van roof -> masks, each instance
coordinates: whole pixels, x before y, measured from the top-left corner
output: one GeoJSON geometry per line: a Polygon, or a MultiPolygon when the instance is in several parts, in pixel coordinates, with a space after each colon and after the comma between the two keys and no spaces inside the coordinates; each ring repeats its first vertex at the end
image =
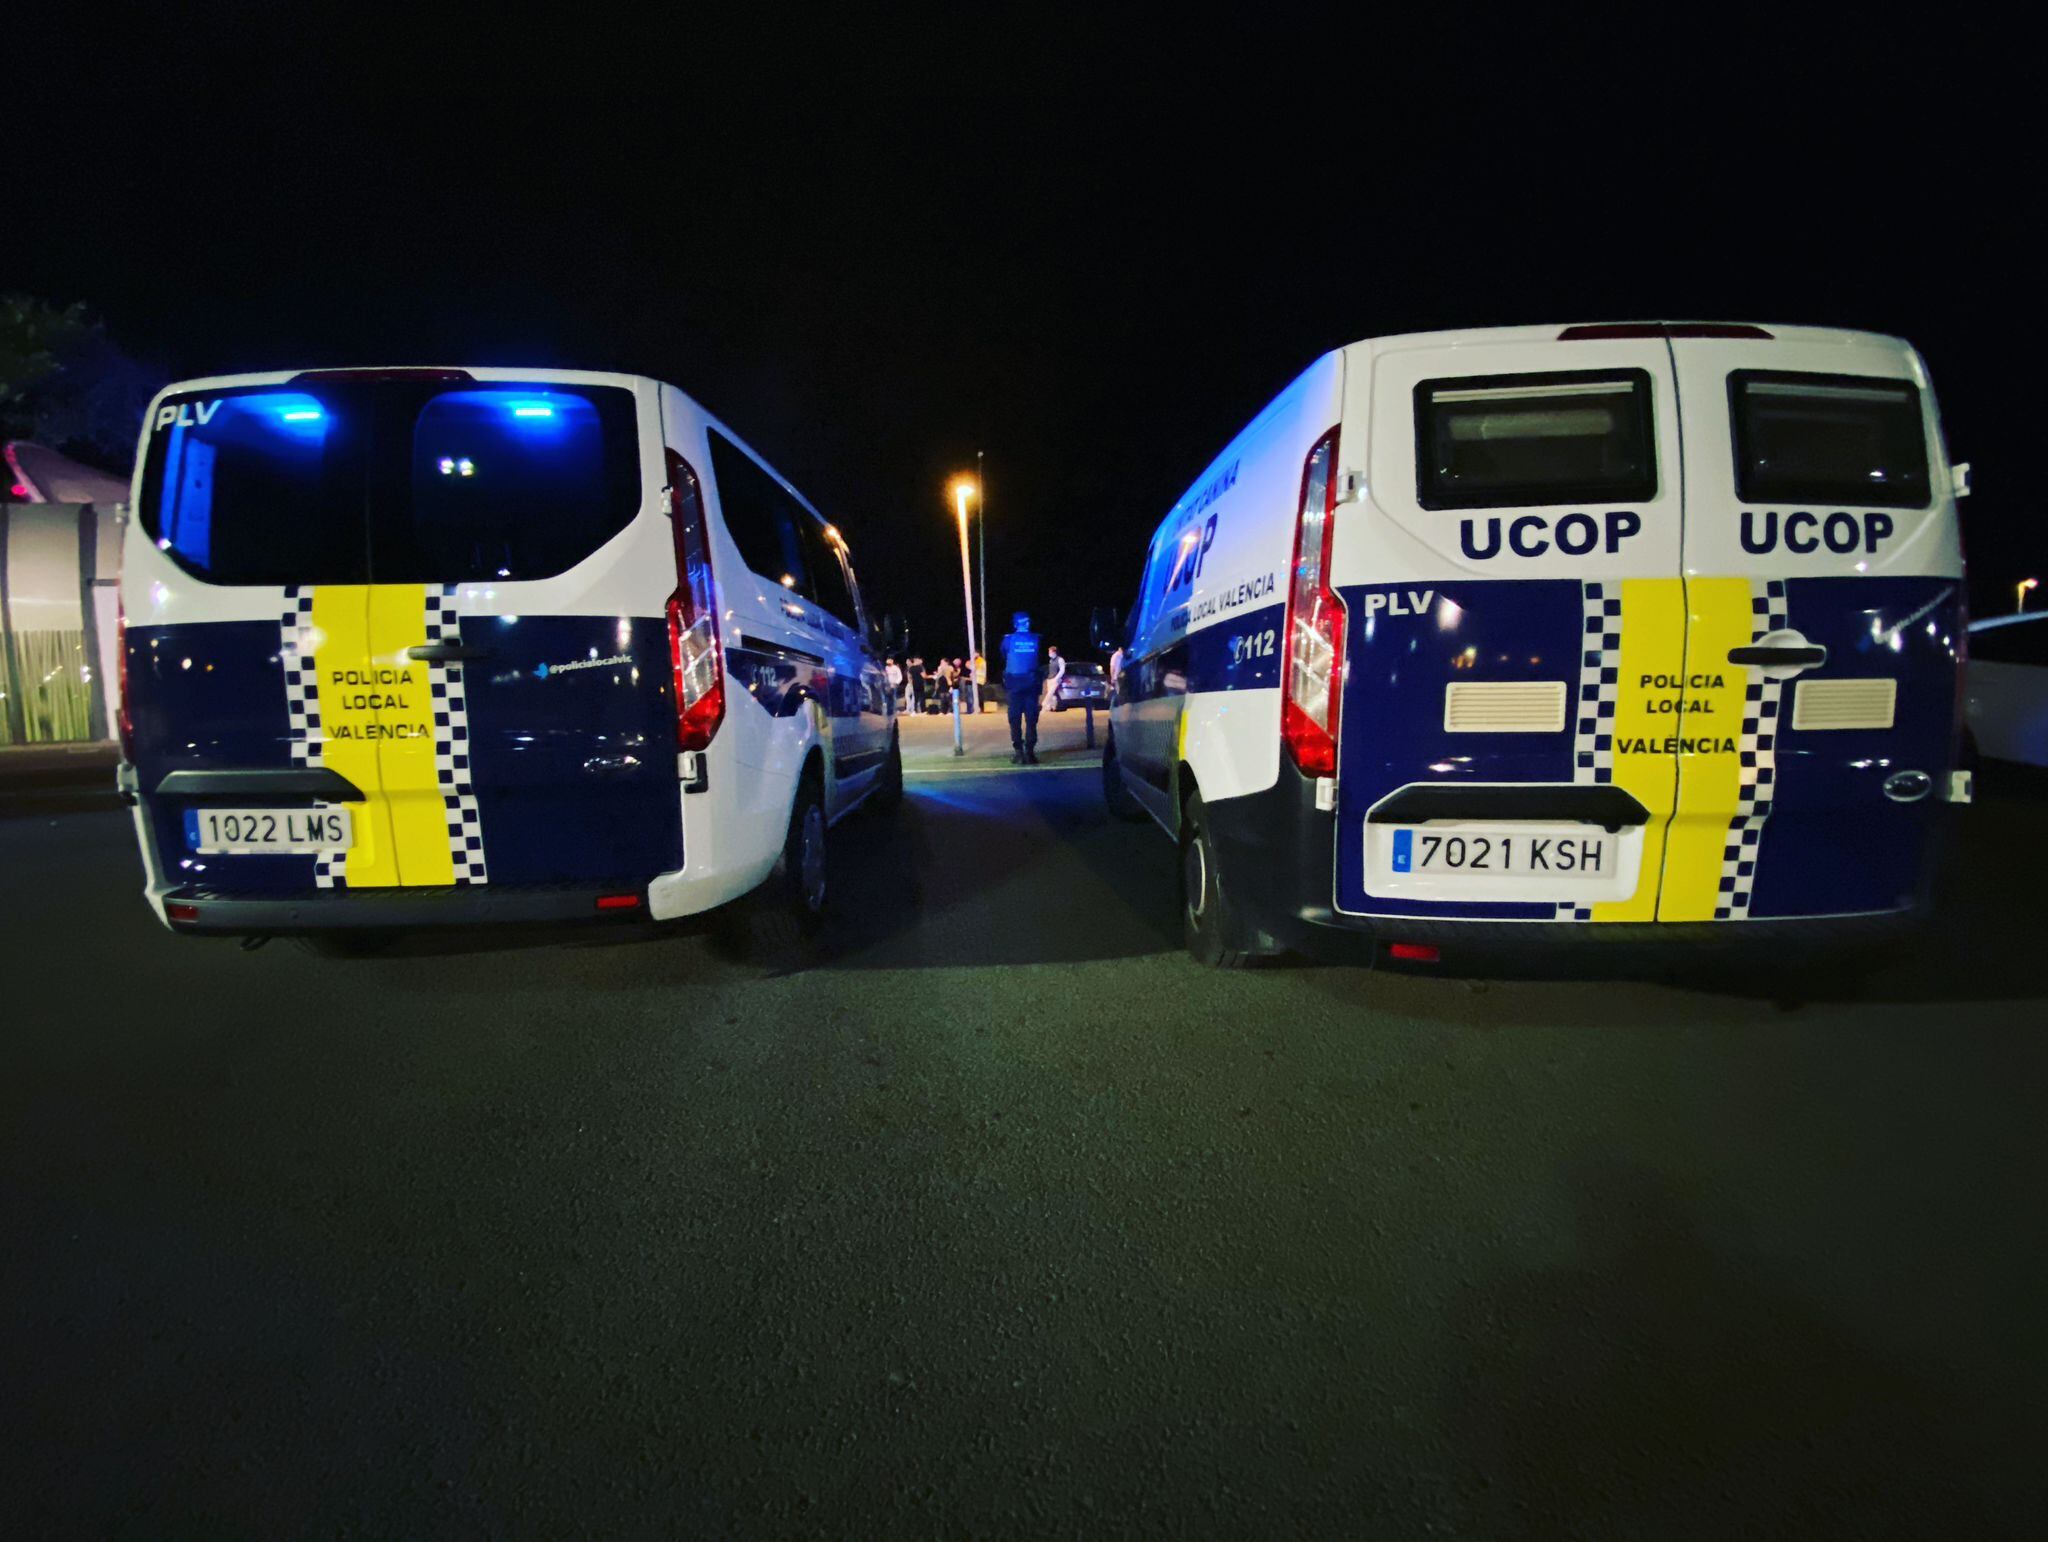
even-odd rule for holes
{"type": "Polygon", "coordinates": [[[618,372],[577,370],[550,366],[518,367],[413,363],[322,367],[243,373],[178,380],[165,387],[159,395],[184,394],[197,390],[285,384],[306,376],[364,375],[460,371],[478,381],[530,381],[542,379],[582,385],[630,385],[643,381],[659,384],[652,377],[618,372]]]}
{"type": "Polygon", "coordinates": [[[1380,352],[1504,343],[1557,341],[1570,326],[1716,327],[1756,327],[1769,333],[1771,340],[1808,345],[1866,346],[1874,343],[1904,349],[1910,346],[1902,339],[1887,334],[1846,329],[1759,322],[1739,322],[1667,319],[1656,320],[1562,323],[1462,329],[1392,335],[1363,339],[1348,346],[1380,352]]]}

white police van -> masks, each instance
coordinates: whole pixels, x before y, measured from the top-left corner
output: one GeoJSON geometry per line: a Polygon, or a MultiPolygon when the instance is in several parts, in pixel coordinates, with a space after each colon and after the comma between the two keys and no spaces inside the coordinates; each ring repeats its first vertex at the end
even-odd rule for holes
{"type": "Polygon", "coordinates": [[[173,931],[218,934],[367,934],[450,923],[680,917],[761,890],[753,908],[784,941],[820,916],[825,900],[827,827],[864,801],[900,798],[901,766],[892,702],[844,540],[794,489],[679,389],[643,377],[570,371],[478,368],[327,370],[194,380],[171,386],[154,401],[144,427],[123,550],[122,743],[150,904],[173,931]]]}
{"type": "Polygon", "coordinates": [[[1949,465],[1924,364],[1904,341],[1848,331],[1724,323],[1498,328],[1364,340],[1320,358],[1218,456],[1158,529],[1122,641],[1127,649],[1103,772],[1111,807],[1161,824],[1181,842],[1186,939],[1197,958],[1224,965],[1283,949],[1433,962],[1454,944],[1588,939],[1794,941],[1879,936],[1923,908],[1938,805],[1969,794],[1957,764],[1958,671],[1966,619],[1956,504],[1968,468],[1949,465]]]}

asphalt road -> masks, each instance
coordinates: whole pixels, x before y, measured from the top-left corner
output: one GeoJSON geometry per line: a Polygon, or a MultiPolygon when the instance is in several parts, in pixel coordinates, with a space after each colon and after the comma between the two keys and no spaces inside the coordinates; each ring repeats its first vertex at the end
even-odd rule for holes
{"type": "Polygon", "coordinates": [[[699,933],[435,946],[354,964],[168,937],[141,906],[128,826],[116,812],[16,813],[0,831],[0,1534],[617,1533],[892,1535],[1987,1535],[2031,1529],[2042,1499],[2047,1042],[2041,957],[2048,802],[1993,798],[1973,812],[1942,927],[1847,1000],[1787,1008],[1722,985],[1463,982],[1304,966],[1204,975],[1179,953],[1169,848],[1152,829],[1110,823],[1088,771],[959,772],[927,761],[899,815],[846,825],[836,851],[842,926],[818,967],[770,977],[699,933]]]}

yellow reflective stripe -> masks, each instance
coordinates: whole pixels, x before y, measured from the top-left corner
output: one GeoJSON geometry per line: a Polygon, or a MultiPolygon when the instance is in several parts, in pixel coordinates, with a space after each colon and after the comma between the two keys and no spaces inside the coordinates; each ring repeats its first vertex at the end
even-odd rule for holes
{"type": "Polygon", "coordinates": [[[408,886],[445,886],[452,883],[454,874],[445,805],[436,773],[431,671],[437,667],[408,659],[407,650],[426,641],[425,587],[416,585],[374,585],[369,592],[369,633],[372,662],[393,676],[381,679],[375,693],[379,764],[397,855],[398,883],[408,886]]]}
{"type": "Polygon", "coordinates": [[[1730,650],[1751,642],[1751,584],[1747,578],[1693,578],[1685,584],[1689,615],[1683,713],[1672,729],[1685,741],[1678,758],[1679,797],[1669,841],[1659,918],[1668,921],[1712,920],[1717,905],[1728,826],[1737,809],[1739,790],[1739,747],[1747,669],[1727,663],[1730,650]]]}
{"type": "Polygon", "coordinates": [[[359,682],[371,665],[367,585],[316,586],[313,593],[314,655],[321,723],[320,763],[344,777],[364,793],[365,802],[352,806],[353,843],[345,859],[344,875],[348,887],[394,886],[399,880],[388,805],[383,796],[376,741],[365,731],[372,717],[355,704],[364,689],[359,682]]]}
{"type": "Polygon", "coordinates": [[[1672,757],[1661,747],[1677,720],[1655,710],[1662,693],[1653,684],[1658,677],[1675,677],[1682,669],[1685,641],[1683,580],[1677,578],[1627,579],[1621,583],[1622,614],[1620,660],[1614,726],[1613,782],[1639,799],[1650,813],[1637,888],[1629,899],[1594,905],[1594,922],[1652,921],[1657,917],[1660,882],[1666,867],[1665,843],[1668,820],[1675,801],[1676,775],[1672,757]]]}

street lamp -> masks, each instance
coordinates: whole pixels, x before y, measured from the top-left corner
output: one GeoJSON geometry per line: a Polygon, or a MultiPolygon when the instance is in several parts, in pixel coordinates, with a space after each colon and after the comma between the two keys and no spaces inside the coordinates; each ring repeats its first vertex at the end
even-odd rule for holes
{"type": "Polygon", "coordinates": [[[2027,596],[2029,592],[2038,587],[2039,579],[2030,577],[2019,581],[2016,587],[2017,591],[2016,612],[2024,611],[2027,596]]]}
{"type": "Polygon", "coordinates": [[[958,520],[963,586],[963,596],[969,653],[968,666],[968,695],[970,712],[979,715],[978,689],[973,677],[972,660],[977,651],[974,607],[968,541],[968,503],[978,490],[973,478],[964,475],[955,478],[951,484],[958,520]]]}

